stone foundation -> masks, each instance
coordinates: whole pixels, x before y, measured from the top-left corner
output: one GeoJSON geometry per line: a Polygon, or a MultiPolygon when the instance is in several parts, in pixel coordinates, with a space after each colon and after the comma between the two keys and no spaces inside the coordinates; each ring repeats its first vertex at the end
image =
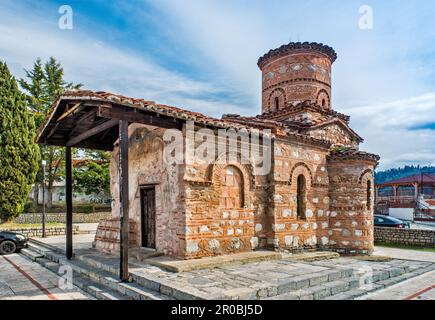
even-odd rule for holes
{"type": "MultiPolygon", "coordinates": [[[[5,228],[1,229],[0,227],[0,231],[7,231],[16,233],[21,234],[27,237],[42,237],[43,232],[42,228],[17,228],[9,229],[5,228]]],[[[47,227],[45,231],[47,237],[48,236],[54,236],[65,235],[66,233],[66,228],[64,227],[47,227]]],[[[77,226],[73,226],[73,234],[77,234],[79,231],[79,227],[77,226]]]]}

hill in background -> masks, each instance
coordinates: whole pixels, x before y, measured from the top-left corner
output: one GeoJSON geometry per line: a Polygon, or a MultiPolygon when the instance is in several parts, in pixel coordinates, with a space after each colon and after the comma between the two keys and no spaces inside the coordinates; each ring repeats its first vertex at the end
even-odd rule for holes
{"type": "Polygon", "coordinates": [[[412,166],[406,166],[402,168],[394,168],[383,171],[375,172],[375,179],[376,183],[382,183],[393,180],[399,179],[405,177],[422,173],[435,173],[435,166],[418,166],[420,165],[415,166],[411,165],[412,166]]]}

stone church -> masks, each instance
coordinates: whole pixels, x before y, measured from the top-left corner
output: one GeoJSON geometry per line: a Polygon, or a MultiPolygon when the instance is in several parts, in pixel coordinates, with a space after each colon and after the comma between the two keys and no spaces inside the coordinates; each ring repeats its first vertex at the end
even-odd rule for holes
{"type": "MultiPolygon", "coordinates": [[[[194,131],[207,127],[211,133],[221,129],[270,130],[271,167],[267,173],[258,174],[258,165],[252,157],[241,161],[244,143],[236,140],[237,156],[234,161],[220,161],[225,155],[217,153],[214,160],[209,163],[188,162],[172,163],[165,161],[165,149],[170,142],[164,139],[166,129],[153,125],[131,124],[129,128],[129,186],[130,246],[151,248],[170,256],[186,259],[263,249],[297,252],[308,250],[331,250],[346,254],[370,254],[373,249],[373,223],[374,171],[380,157],[358,150],[363,140],[349,125],[350,117],[333,110],[331,103],[331,68],[338,55],[331,47],[316,43],[290,43],[270,51],[257,61],[262,74],[262,113],[254,117],[229,114],[216,119],[194,112],[173,107],[153,104],[153,111],[170,114],[175,118],[194,121],[194,131]]],[[[109,252],[119,250],[119,189],[118,176],[119,148],[115,143],[111,165],[113,208],[113,219],[100,222],[94,244],[98,250],[109,252]]],[[[96,98],[144,106],[142,101],[104,93],[94,93],[96,98]]],[[[185,146],[189,142],[185,123],[180,132],[185,146]]],[[[226,139],[217,143],[229,144],[226,139]]],[[[259,146],[265,139],[259,139],[259,146]]]]}

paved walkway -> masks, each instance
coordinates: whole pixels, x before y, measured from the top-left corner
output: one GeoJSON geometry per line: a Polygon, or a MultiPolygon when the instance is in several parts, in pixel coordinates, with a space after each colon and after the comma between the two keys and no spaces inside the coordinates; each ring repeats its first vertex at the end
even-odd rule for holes
{"type": "MultiPolygon", "coordinates": [[[[288,259],[258,262],[241,265],[223,266],[213,269],[199,270],[177,273],[168,272],[154,266],[136,260],[130,261],[130,272],[135,275],[163,283],[168,287],[187,289],[197,295],[212,298],[232,297],[236,296],[240,298],[251,298],[253,289],[278,287],[282,284],[295,279],[301,279],[310,275],[340,270],[344,272],[349,269],[362,274],[371,270],[375,272],[382,272],[386,271],[393,272],[398,268],[407,268],[411,270],[418,270],[435,262],[434,253],[409,250],[376,247],[375,254],[394,258],[394,260],[381,262],[360,260],[346,257],[309,263],[296,262],[288,259]]],[[[364,299],[415,299],[419,297],[423,299],[433,299],[434,272],[413,278],[405,282],[385,289],[364,299]]],[[[74,247],[78,255],[94,259],[98,264],[108,266],[116,272],[119,265],[119,261],[117,256],[101,254],[89,249],[94,238],[93,234],[74,235],[74,247]]],[[[38,240],[63,249],[65,246],[65,236],[59,236],[38,240]]]]}
{"type": "Polygon", "coordinates": [[[405,249],[401,249],[385,247],[380,247],[375,247],[374,255],[386,256],[391,257],[397,259],[401,259],[419,261],[424,261],[431,262],[435,263],[435,252],[428,252],[415,250],[405,249]]]}
{"type": "Polygon", "coordinates": [[[37,263],[33,262],[18,254],[12,254],[14,255],[0,256],[0,300],[88,300],[90,297],[74,286],[71,290],[59,288],[60,283],[62,286],[63,281],[59,281],[61,277],[46,269],[37,263]]]}
{"type": "Polygon", "coordinates": [[[360,298],[362,300],[435,300],[435,270],[392,286],[387,288],[368,295],[360,298]]]}
{"type": "MultiPolygon", "coordinates": [[[[92,243],[94,240],[95,236],[94,232],[89,234],[83,234],[73,235],[73,248],[74,250],[83,249],[88,249],[92,248],[92,243]]],[[[65,234],[60,236],[52,236],[45,238],[34,238],[37,240],[45,243],[52,246],[56,247],[60,249],[65,250],[66,244],[66,238],[65,234]]]]}

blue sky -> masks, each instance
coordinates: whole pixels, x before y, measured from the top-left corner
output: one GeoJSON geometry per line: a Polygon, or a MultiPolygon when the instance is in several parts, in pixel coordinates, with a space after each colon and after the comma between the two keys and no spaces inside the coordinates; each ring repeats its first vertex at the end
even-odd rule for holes
{"type": "Polygon", "coordinates": [[[435,164],[435,6],[435,2],[422,0],[408,1],[350,1],[236,0],[149,0],[115,1],[91,0],[61,1],[0,0],[0,59],[5,60],[16,77],[23,77],[23,68],[30,68],[37,56],[46,59],[50,56],[58,58],[65,67],[67,81],[81,82],[88,89],[109,91],[175,105],[218,117],[223,113],[258,114],[260,110],[261,76],[256,64],[258,58],[269,50],[291,41],[317,41],[333,46],[339,57],[333,68],[333,109],[352,116],[351,124],[365,139],[362,149],[381,154],[381,169],[406,164],[435,164]],[[371,5],[374,15],[374,30],[361,30],[358,26],[360,5],[371,5]],[[66,4],[73,8],[73,30],[58,29],[59,7],[66,4]]]}

